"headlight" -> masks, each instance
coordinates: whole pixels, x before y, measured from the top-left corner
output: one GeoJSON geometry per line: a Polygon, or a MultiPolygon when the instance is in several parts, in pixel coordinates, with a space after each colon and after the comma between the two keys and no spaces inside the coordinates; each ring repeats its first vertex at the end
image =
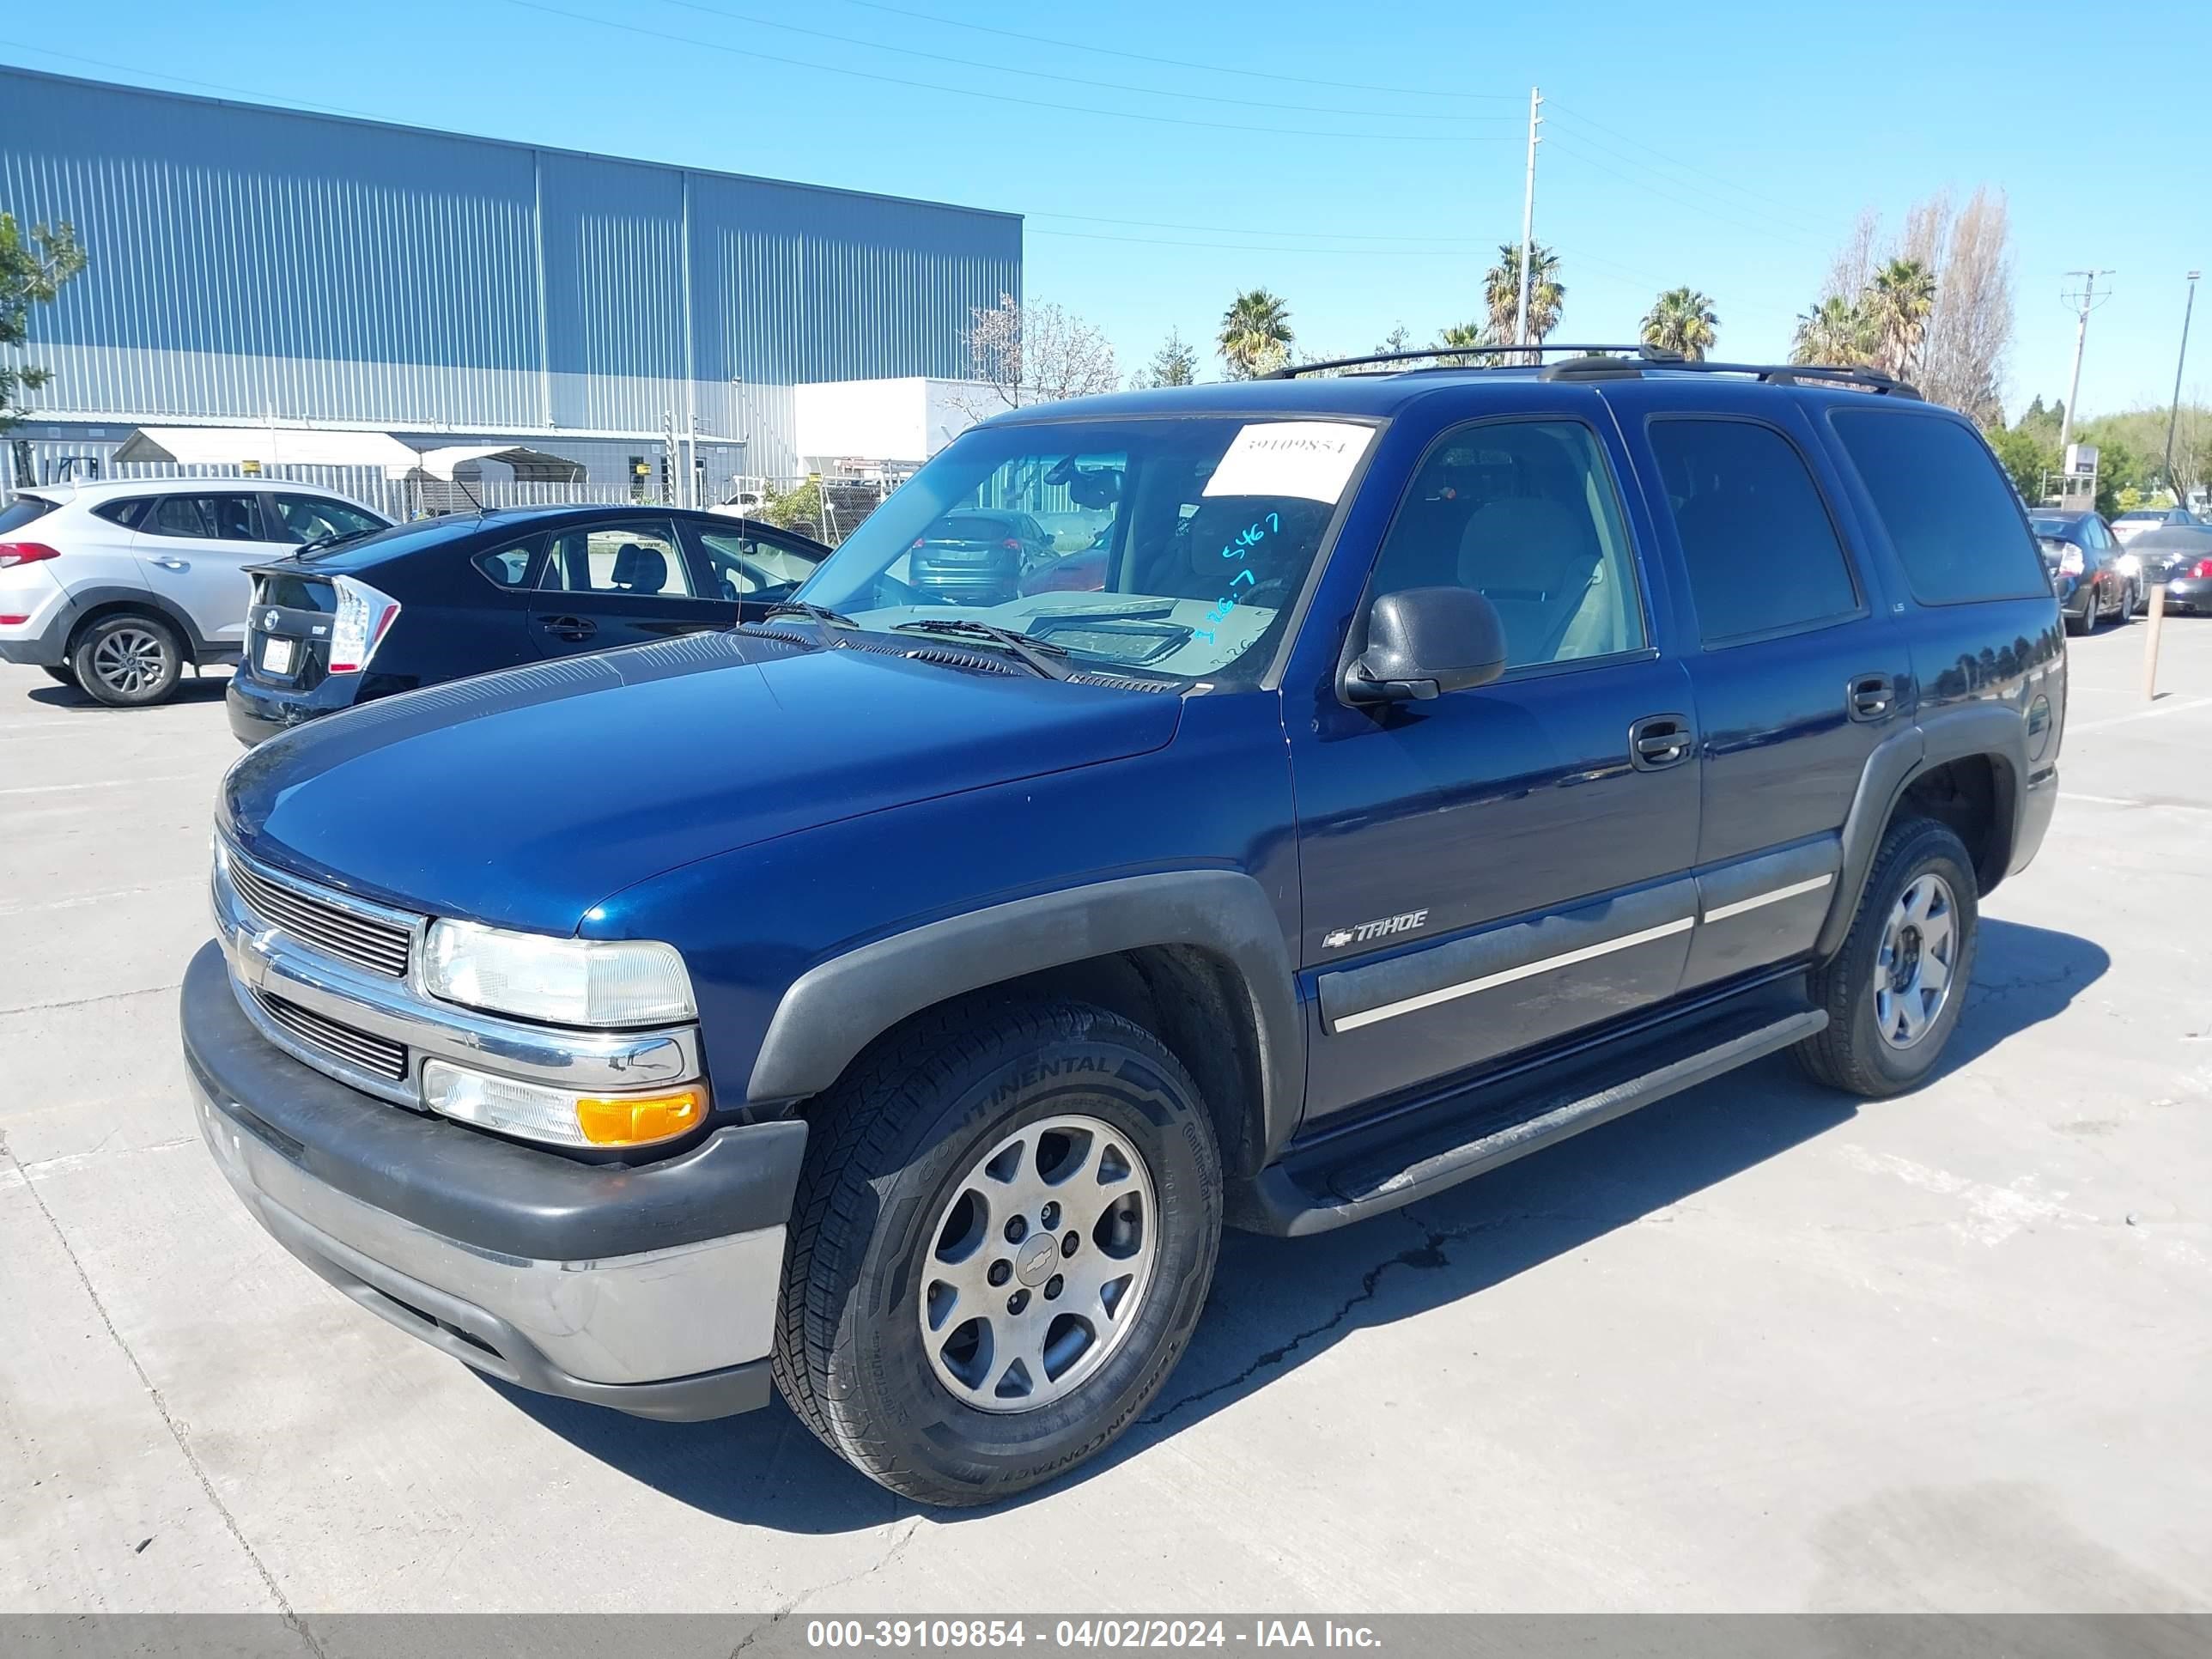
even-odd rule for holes
{"type": "Polygon", "coordinates": [[[332,578],[337,597],[337,609],[331,631],[327,672],[333,675],[359,672],[365,669],[401,609],[399,603],[370,586],[354,578],[341,575],[332,578]]]}
{"type": "Polygon", "coordinates": [[[671,1139],[696,1127],[706,1115],[707,1091],[703,1081],[648,1096],[583,1097],[551,1087],[470,1070],[432,1059],[423,1066],[422,1084],[425,1105],[442,1116],[546,1144],[577,1148],[636,1146],[671,1139]]]}
{"type": "Polygon", "coordinates": [[[644,941],[593,941],[521,933],[461,921],[437,921],[428,929],[423,958],[423,981],[429,993],[449,1001],[557,1024],[586,1027],[639,1026],[691,1019],[696,1013],[687,973],[679,953],[669,944],[644,941]]]}

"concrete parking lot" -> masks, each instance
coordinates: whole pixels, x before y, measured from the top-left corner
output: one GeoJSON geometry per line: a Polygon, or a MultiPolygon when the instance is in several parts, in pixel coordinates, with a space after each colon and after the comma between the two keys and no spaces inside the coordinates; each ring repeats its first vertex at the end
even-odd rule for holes
{"type": "Polygon", "coordinates": [[[647,1424],[495,1386],[362,1312],[282,1253],[234,1201],[192,1133],[174,1034],[174,987],[204,937],[209,800],[234,748],[213,678],[160,710],[106,712],[31,670],[0,669],[0,1601],[8,1610],[671,1609],[740,1611],[2212,1609],[2212,623],[2169,623],[2161,701],[2140,698],[2142,623],[2077,642],[2060,813],[2037,866],[1989,903],[1978,981],[1942,1076],[1914,1097],[1864,1105],[1816,1091],[1781,1058],[1680,1097],[1412,1210],[1309,1242],[1229,1239],[1207,1322],[1158,1406],[1101,1467],[998,1511],[921,1514],[848,1472],[782,1409],[694,1428],[647,1424]]]}

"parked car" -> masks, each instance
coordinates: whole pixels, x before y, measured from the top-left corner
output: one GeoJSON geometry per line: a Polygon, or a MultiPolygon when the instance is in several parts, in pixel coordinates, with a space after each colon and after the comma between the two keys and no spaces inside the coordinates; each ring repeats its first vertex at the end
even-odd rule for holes
{"type": "Polygon", "coordinates": [[[1979,902],[2036,854],[2056,802],[2067,672],[2059,609],[2002,470],[1971,422],[1870,372],[1638,363],[1632,354],[1545,367],[1288,379],[1115,395],[1012,412],[963,433],[854,531],[772,622],[477,678],[297,731],[234,765],[216,801],[213,940],[184,974],[180,1029],[203,1138],[244,1202],[279,1240],[359,1304],[457,1359],[526,1387],[671,1420],[760,1407],[775,1383],[811,1431],[878,1482],[921,1502],[975,1504],[1067,1473],[1143,1418],[1206,1305],[1223,1225],[1304,1236],[1413,1202],[1761,1055],[1793,1049],[1814,1079],[1866,1097],[1911,1090],[1940,1065],[1974,975],[1979,902]],[[947,514],[1027,498],[1074,455],[1117,458],[1103,586],[957,603],[913,579],[947,514]]]}
{"type": "Polygon", "coordinates": [[[2165,609],[2170,612],[2202,614],[2212,612],[2212,526],[2193,524],[2160,527],[2141,534],[2130,548],[2140,564],[2140,578],[2145,587],[2163,582],[2166,589],[2165,609]]]}
{"type": "Polygon", "coordinates": [[[946,512],[921,528],[912,542],[907,580],[915,590],[948,603],[994,605],[1018,597],[1024,576],[1054,560],[1054,539],[1030,514],[1017,511],[957,509],[946,512]]]}
{"type": "Polygon", "coordinates": [[[2110,524],[2111,534],[2124,545],[2131,545],[2136,537],[2148,532],[2170,526],[2190,526],[2198,522],[2192,514],[2179,507],[2133,509],[2121,513],[2110,524]]]}
{"type": "Polygon", "coordinates": [[[251,584],[245,570],[284,547],[382,530],[391,520],[363,504],[321,489],[254,479],[179,477],[46,486],[23,491],[0,512],[0,660],[34,665],[111,706],[144,706],[173,696],[184,669],[236,663],[243,650],[251,584]]]}
{"type": "Polygon", "coordinates": [[[826,546],[767,525],[710,514],[657,507],[593,505],[501,510],[415,522],[362,538],[306,547],[289,558],[255,566],[248,650],[225,695],[233,732],[249,745],[307,720],[395,693],[518,664],[733,625],[787,598],[830,551],[826,546]]]}
{"type": "Polygon", "coordinates": [[[2070,633],[2090,634],[2105,618],[2129,619],[2137,609],[2142,585],[2137,574],[2137,562],[2113,538],[2105,520],[2094,512],[2060,513],[2037,508],[2029,519],[2070,633]]]}

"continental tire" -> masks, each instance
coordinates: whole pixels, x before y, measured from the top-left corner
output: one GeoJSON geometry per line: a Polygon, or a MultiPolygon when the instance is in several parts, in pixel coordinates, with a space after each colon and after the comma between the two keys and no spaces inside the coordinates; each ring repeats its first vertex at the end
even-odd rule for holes
{"type": "Polygon", "coordinates": [[[832,1449],[884,1487],[925,1504],[970,1506],[1004,1498],[1072,1469],[1112,1443],[1153,1400],[1184,1350],[1205,1301],[1218,1254],[1222,1204],[1218,1154],[1209,1120],[1187,1070],[1148,1030],[1087,1003],[982,999],[921,1017],[862,1060],[819,1104],[795,1204],[774,1368],[779,1386],[797,1414],[832,1449]]]}

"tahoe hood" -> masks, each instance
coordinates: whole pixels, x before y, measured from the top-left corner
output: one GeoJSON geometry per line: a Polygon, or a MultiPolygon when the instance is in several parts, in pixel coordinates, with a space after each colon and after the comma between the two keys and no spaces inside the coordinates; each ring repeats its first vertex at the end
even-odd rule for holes
{"type": "MultiPolygon", "coordinates": [[[[552,661],[395,696],[304,726],[248,752],[226,776],[217,811],[223,827],[249,854],[354,894],[408,909],[544,932],[570,933],[590,907],[622,889],[685,863],[853,816],[1146,752],[1168,742],[1179,719],[1180,697],[911,660],[904,652],[948,648],[918,638],[816,647],[787,636],[736,631],[552,661]]],[[[841,871],[824,878],[864,879],[865,872],[841,871]]]]}

